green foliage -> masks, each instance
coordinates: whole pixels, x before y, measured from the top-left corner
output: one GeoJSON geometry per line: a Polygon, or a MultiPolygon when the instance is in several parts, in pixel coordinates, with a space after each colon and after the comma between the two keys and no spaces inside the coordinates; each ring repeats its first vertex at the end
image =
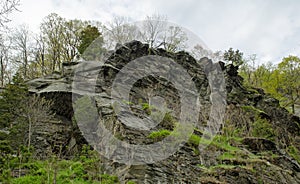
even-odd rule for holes
{"type": "Polygon", "coordinates": [[[157,140],[161,140],[167,136],[170,135],[171,131],[163,129],[163,130],[156,131],[150,132],[152,133],[148,135],[148,138],[153,139],[157,141],[157,140]]]}
{"type": "Polygon", "coordinates": [[[282,80],[278,89],[278,91],[282,96],[286,98],[287,99],[283,102],[286,106],[290,106],[292,109],[292,113],[295,113],[295,104],[299,102],[300,102],[300,58],[296,56],[291,56],[290,54],[290,56],[283,58],[282,62],[278,64],[278,68],[280,72],[279,75],[282,80]]]}
{"type": "Polygon", "coordinates": [[[173,116],[171,112],[162,112],[158,109],[153,106],[149,105],[149,103],[143,103],[141,102],[142,109],[147,115],[151,115],[151,118],[154,120],[159,120],[160,122],[162,115],[163,117],[161,124],[166,129],[171,130],[175,127],[177,123],[175,118],[173,116]]]}
{"type": "Polygon", "coordinates": [[[78,48],[78,50],[82,57],[86,60],[91,60],[100,59],[101,55],[101,52],[102,54],[104,49],[103,46],[103,38],[97,27],[89,25],[81,32],[80,39],[80,44],[78,48]]]}
{"type": "Polygon", "coordinates": [[[237,127],[229,123],[226,123],[224,127],[222,129],[222,135],[226,137],[227,137],[228,141],[231,140],[239,141],[243,138],[240,137],[244,136],[245,131],[245,127],[241,128],[237,128],[237,127]]]}
{"type": "Polygon", "coordinates": [[[250,111],[251,113],[251,111],[259,113],[264,113],[262,110],[258,109],[253,106],[241,106],[242,109],[246,111],[250,111]]]}
{"type": "Polygon", "coordinates": [[[81,42],[81,43],[78,48],[79,53],[82,54],[94,40],[101,35],[97,27],[89,25],[81,32],[80,38],[81,42]]]}
{"type": "Polygon", "coordinates": [[[243,63],[243,53],[238,50],[234,51],[231,47],[227,52],[226,50],[224,54],[223,57],[224,55],[224,60],[230,62],[231,62],[231,64],[238,66],[242,65],[243,63]]]}
{"type": "Polygon", "coordinates": [[[178,124],[178,123],[175,118],[174,118],[170,112],[167,112],[164,117],[161,123],[166,129],[171,130],[175,128],[178,124]]]}
{"type": "Polygon", "coordinates": [[[257,108],[253,106],[241,106],[241,107],[244,111],[253,113],[256,117],[260,117],[260,115],[265,114],[266,114],[264,111],[257,108]]]}
{"type": "Polygon", "coordinates": [[[147,103],[141,103],[142,107],[142,110],[144,110],[148,116],[149,114],[150,116],[152,109],[155,108],[149,105],[151,104],[147,103]]]}
{"type": "MultiPolygon", "coordinates": [[[[36,183],[62,183],[93,184],[91,183],[112,184],[119,183],[118,178],[114,176],[103,174],[100,160],[99,156],[97,152],[92,150],[89,146],[84,146],[81,153],[75,159],[69,160],[61,160],[54,156],[43,161],[39,160],[27,159],[20,160],[20,156],[17,157],[17,160],[13,158],[10,158],[6,161],[11,164],[4,168],[1,166],[1,170],[0,181],[4,183],[14,183],[18,184],[29,183],[27,184],[36,183]],[[12,173],[18,171],[26,171],[24,176],[12,178],[12,173]]],[[[32,158],[30,152],[28,156],[32,158]]],[[[26,152],[27,149],[23,150],[26,152]]]]}
{"type": "Polygon", "coordinates": [[[103,184],[114,184],[119,183],[119,181],[117,176],[114,176],[105,174],[101,176],[102,178],[100,183],[103,184]]]}
{"type": "Polygon", "coordinates": [[[144,110],[149,110],[147,109],[151,110],[153,108],[148,104],[150,103],[143,103],[141,104],[142,106],[143,111],[144,110]]]}
{"type": "Polygon", "coordinates": [[[200,136],[193,134],[192,134],[189,139],[188,142],[190,144],[194,146],[198,146],[200,144],[201,138],[200,136]]]}
{"type": "Polygon", "coordinates": [[[258,118],[251,126],[251,132],[252,136],[257,137],[265,138],[268,139],[273,140],[276,135],[275,131],[274,130],[272,125],[266,119],[262,119],[258,118]]]}
{"type": "Polygon", "coordinates": [[[12,158],[13,150],[10,145],[8,140],[0,140],[0,147],[1,151],[0,156],[0,172],[2,172],[6,169],[9,169],[10,165],[10,161],[12,158]]]}
{"type": "Polygon", "coordinates": [[[238,151],[241,150],[237,147],[231,145],[229,140],[232,138],[226,136],[220,135],[218,135],[214,137],[212,144],[219,148],[220,148],[226,151],[238,151]]]}
{"type": "Polygon", "coordinates": [[[287,148],[287,150],[288,152],[290,156],[292,156],[299,164],[300,162],[300,152],[295,146],[291,145],[287,148]]]}
{"type": "Polygon", "coordinates": [[[232,152],[224,152],[220,157],[219,155],[219,159],[222,160],[232,159],[237,158],[236,154],[232,152]]]}
{"type": "Polygon", "coordinates": [[[271,63],[263,64],[255,69],[254,66],[247,65],[243,65],[240,71],[240,75],[244,78],[244,83],[249,86],[259,87],[264,89],[268,93],[279,100],[281,105],[287,108],[291,113],[295,113],[295,105],[300,103],[300,93],[299,95],[300,87],[300,58],[296,56],[291,56],[284,57],[280,63],[276,66],[271,63]]]}
{"type": "Polygon", "coordinates": [[[12,83],[7,85],[3,92],[1,93],[0,104],[0,126],[1,128],[8,127],[8,126],[12,127],[14,120],[15,122],[18,116],[19,116],[21,107],[22,107],[22,103],[26,98],[28,94],[28,90],[26,84],[25,86],[24,80],[19,76],[21,75],[17,74],[13,77],[13,81],[12,83]]]}

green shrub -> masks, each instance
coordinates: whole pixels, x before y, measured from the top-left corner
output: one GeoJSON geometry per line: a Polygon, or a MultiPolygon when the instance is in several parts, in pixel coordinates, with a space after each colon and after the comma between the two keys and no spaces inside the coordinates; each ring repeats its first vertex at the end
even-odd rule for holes
{"type": "Polygon", "coordinates": [[[22,184],[25,183],[54,183],[55,180],[56,183],[77,184],[90,184],[95,183],[108,184],[112,184],[119,183],[118,178],[115,176],[108,175],[102,173],[99,154],[88,146],[83,146],[83,149],[80,155],[74,159],[70,160],[61,160],[55,156],[51,157],[44,161],[28,159],[25,159],[23,163],[18,160],[11,159],[7,162],[9,163],[13,161],[15,165],[8,164],[7,169],[3,169],[0,176],[0,181],[4,183],[22,184]],[[11,171],[17,169],[26,170],[26,175],[18,178],[12,178],[11,171]]]}
{"type": "Polygon", "coordinates": [[[104,174],[102,175],[101,176],[101,184],[114,184],[119,183],[118,178],[117,176],[107,175],[108,174],[104,174]]]}
{"type": "Polygon", "coordinates": [[[248,112],[255,112],[256,114],[265,113],[265,112],[259,109],[254,107],[255,106],[241,106],[242,109],[248,112]]]}
{"type": "Polygon", "coordinates": [[[297,148],[292,145],[288,147],[288,151],[289,155],[293,157],[299,164],[300,162],[300,152],[297,148]]]}
{"type": "Polygon", "coordinates": [[[251,131],[252,136],[256,137],[267,138],[265,139],[273,140],[276,135],[274,130],[273,129],[272,125],[265,119],[261,119],[259,118],[252,124],[251,131]]]}
{"type": "Polygon", "coordinates": [[[219,160],[224,160],[237,158],[237,155],[233,153],[235,152],[225,152],[217,158],[221,159],[219,160]]]}
{"type": "Polygon", "coordinates": [[[170,135],[171,131],[163,129],[158,131],[153,131],[152,133],[148,135],[148,138],[156,140],[156,141],[161,140],[167,136],[170,135]]]}
{"type": "Polygon", "coordinates": [[[198,146],[200,144],[201,138],[200,136],[193,134],[192,134],[189,139],[188,142],[190,144],[194,146],[198,146]]]}
{"type": "Polygon", "coordinates": [[[43,176],[37,175],[27,175],[22,177],[14,179],[13,179],[11,183],[14,184],[26,184],[41,183],[46,183],[46,181],[43,176]]]}

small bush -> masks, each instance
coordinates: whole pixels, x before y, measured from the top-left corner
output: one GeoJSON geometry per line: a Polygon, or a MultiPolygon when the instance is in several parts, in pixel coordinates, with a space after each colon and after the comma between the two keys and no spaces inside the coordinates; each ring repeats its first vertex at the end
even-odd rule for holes
{"type": "Polygon", "coordinates": [[[200,136],[193,134],[192,134],[188,141],[188,143],[194,146],[198,146],[200,144],[201,138],[200,136]]]}
{"type": "Polygon", "coordinates": [[[273,140],[276,135],[274,130],[272,126],[267,120],[258,118],[252,125],[252,129],[251,132],[252,136],[257,137],[265,138],[271,140],[273,140]]]}
{"type": "Polygon", "coordinates": [[[299,164],[300,162],[300,152],[297,148],[292,145],[288,147],[288,151],[289,155],[293,157],[299,164]]]}
{"type": "Polygon", "coordinates": [[[154,131],[150,134],[149,134],[148,138],[156,140],[156,141],[161,140],[167,136],[170,135],[171,132],[168,130],[162,129],[164,130],[154,131]]]}
{"type": "Polygon", "coordinates": [[[118,178],[117,176],[107,175],[108,174],[103,174],[101,177],[101,184],[114,184],[119,183],[118,178]]]}

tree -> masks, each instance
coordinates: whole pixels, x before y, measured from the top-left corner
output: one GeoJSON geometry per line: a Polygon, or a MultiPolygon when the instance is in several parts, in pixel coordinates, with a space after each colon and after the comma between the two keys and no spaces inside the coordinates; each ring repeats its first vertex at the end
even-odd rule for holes
{"type": "Polygon", "coordinates": [[[31,35],[27,26],[25,25],[21,25],[14,32],[12,37],[13,47],[17,54],[17,58],[15,58],[15,62],[16,61],[21,65],[20,69],[23,75],[24,80],[25,79],[28,79],[28,70],[31,52],[32,52],[31,39],[31,35]]]}
{"type": "Polygon", "coordinates": [[[148,43],[151,48],[153,48],[161,45],[162,41],[161,40],[163,35],[162,34],[165,30],[165,29],[167,18],[163,16],[158,14],[155,14],[151,16],[147,16],[145,21],[143,23],[141,30],[141,38],[144,42],[148,43]]]}
{"type": "MultiPolygon", "coordinates": [[[[241,65],[239,69],[240,69],[240,74],[244,79],[244,83],[247,85],[253,86],[253,85],[257,86],[260,81],[260,78],[258,77],[261,77],[259,72],[255,72],[257,68],[256,69],[255,63],[256,65],[256,56],[257,55],[253,54],[244,59],[242,64],[241,65]]],[[[260,71],[259,69],[258,71],[260,71]]],[[[264,71],[263,69],[262,71],[264,71]]]]}
{"type": "Polygon", "coordinates": [[[104,43],[103,38],[101,34],[98,29],[94,26],[90,26],[87,26],[82,33],[81,40],[81,44],[79,48],[78,49],[81,53],[81,58],[83,58],[85,60],[100,61],[103,59],[104,55],[106,49],[103,47],[104,43]]]}
{"type": "Polygon", "coordinates": [[[115,46],[117,43],[122,44],[134,40],[138,40],[140,36],[139,30],[137,26],[129,23],[129,18],[123,17],[114,17],[114,18],[110,23],[109,21],[108,26],[105,26],[104,29],[105,30],[104,35],[105,44],[107,48],[111,48],[115,46]]]}
{"type": "Polygon", "coordinates": [[[18,10],[17,8],[20,4],[18,3],[21,1],[17,0],[1,0],[0,5],[1,9],[0,7],[0,27],[3,27],[5,23],[9,22],[10,21],[9,16],[12,12],[18,10]]]}
{"type": "Polygon", "coordinates": [[[225,61],[231,62],[231,64],[238,66],[242,65],[243,63],[243,53],[238,50],[234,51],[231,47],[227,52],[226,50],[223,56],[225,61]]]}
{"type": "Polygon", "coordinates": [[[19,143],[27,143],[27,147],[29,151],[31,146],[32,136],[35,126],[39,123],[46,123],[53,119],[54,115],[51,111],[52,106],[52,102],[47,100],[43,98],[38,95],[29,95],[27,87],[20,75],[16,74],[13,79],[13,83],[7,85],[6,89],[1,93],[0,104],[0,122],[1,128],[7,128],[11,131],[9,139],[13,142],[14,146],[23,145],[19,143]],[[23,138],[26,136],[27,140],[23,138]],[[25,128],[28,131],[24,131],[25,128]]]}
{"type": "Polygon", "coordinates": [[[191,53],[196,59],[200,59],[204,57],[207,57],[213,60],[214,61],[219,61],[223,60],[223,53],[220,51],[213,52],[213,51],[203,48],[205,47],[199,44],[197,44],[197,46],[196,44],[192,50],[191,49],[191,53]]]}
{"type": "Polygon", "coordinates": [[[170,52],[175,52],[175,51],[184,49],[186,47],[185,43],[188,39],[186,34],[180,27],[176,26],[169,26],[167,30],[165,31],[165,35],[164,35],[162,44],[163,44],[164,49],[170,52]]]}
{"type": "Polygon", "coordinates": [[[35,36],[35,45],[33,53],[34,55],[34,62],[39,66],[37,67],[35,72],[32,71],[31,73],[35,73],[37,77],[46,75],[49,70],[50,72],[50,69],[46,66],[48,66],[46,60],[46,46],[45,37],[41,34],[39,34],[35,36]],[[38,71],[40,68],[40,72],[38,71]]]}
{"type": "Polygon", "coordinates": [[[47,53],[48,58],[51,63],[51,68],[52,72],[56,70],[57,68],[61,71],[62,52],[63,32],[63,25],[65,20],[57,14],[53,13],[46,17],[41,25],[41,32],[43,35],[45,39],[47,46],[47,53]]]}
{"type": "Polygon", "coordinates": [[[88,46],[97,38],[98,45],[93,47],[101,47],[98,49],[103,49],[103,40],[99,31],[97,27],[90,25],[91,22],[78,20],[67,20],[59,16],[58,14],[52,13],[46,17],[41,25],[41,30],[43,38],[46,44],[45,61],[51,63],[51,70],[52,72],[56,70],[61,71],[61,62],[71,62],[81,54],[81,56],[88,46]]]}
{"type": "Polygon", "coordinates": [[[65,21],[63,25],[64,29],[63,34],[63,43],[62,47],[63,53],[62,52],[63,61],[71,62],[78,54],[78,52],[80,52],[78,48],[79,48],[82,42],[82,33],[86,24],[87,23],[80,20],[67,20],[69,21],[65,21]]]}
{"type": "Polygon", "coordinates": [[[1,94],[0,103],[0,123],[2,128],[4,127],[8,127],[12,128],[14,124],[14,123],[19,115],[20,110],[24,99],[27,97],[28,93],[27,87],[24,83],[24,81],[22,77],[18,74],[16,74],[13,79],[13,82],[7,85],[5,89],[1,94]]]}
{"type": "Polygon", "coordinates": [[[299,57],[290,55],[290,56],[283,58],[281,63],[278,64],[278,68],[280,72],[280,76],[282,80],[281,80],[279,92],[280,93],[285,97],[286,97],[286,106],[290,106],[292,109],[292,113],[295,113],[295,105],[300,99],[300,59],[299,57]]]}
{"type": "Polygon", "coordinates": [[[10,61],[10,49],[11,45],[10,42],[5,36],[1,35],[0,36],[0,83],[1,87],[5,87],[4,86],[9,78],[8,73],[10,61]]]}
{"type": "Polygon", "coordinates": [[[94,40],[100,36],[101,36],[101,34],[98,29],[98,28],[94,26],[88,25],[88,26],[84,28],[80,35],[80,45],[78,46],[78,50],[80,54],[84,54],[83,53],[94,40]]]}
{"type": "Polygon", "coordinates": [[[53,103],[50,101],[43,98],[38,95],[33,95],[26,99],[23,104],[22,116],[25,118],[28,123],[28,137],[27,146],[28,150],[29,150],[31,146],[32,136],[35,126],[39,123],[46,123],[53,119],[54,115],[55,114],[51,112],[51,110],[53,103]]]}
{"type": "Polygon", "coordinates": [[[141,36],[140,36],[142,41],[148,43],[150,48],[155,48],[162,47],[166,50],[170,52],[173,52],[184,49],[186,46],[186,42],[188,38],[186,34],[182,29],[181,27],[174,25],[171,24],[167,22],[167,18],[164,16],[156,14],[154,14],[154,15],[146,17],[145,21],[143,21],[143,25],[141,26],[139,31],[141,36]]]}
{"type": "Polygon", "coordinates": [[[242,66],[240,73],[244,79],[246,83],[251,86],[263,88],[266,92],[271,94],[271,95],[279,100],[281,105],[285,107],[290,107],[292,113],[295,113],[295,107],[300,101],[300,58],[296,56],[292,56],[284,57],[280,63],[276,67],[271,63],[263,64],[257,67],[254,66],[255,60],[256,59],[253,55],[248,62],[247,61],[242,66]],[[252,66],[247,63],[252,62],[252,66]]]}

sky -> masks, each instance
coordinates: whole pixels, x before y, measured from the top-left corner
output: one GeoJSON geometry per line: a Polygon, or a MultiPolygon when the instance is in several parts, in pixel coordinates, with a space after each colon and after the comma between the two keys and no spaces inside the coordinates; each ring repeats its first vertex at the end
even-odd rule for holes
{"type": "Polygon", "coordinates": [[[296,55],[300,56],[300,15],[299,11],[300,5],[300,0],[21,0],[21,4],[19,7],[20,12],[15,12],[11,17],[12,20],[10,24],[13,26],[26,23],[31,30],[38,30],[40,24],[45,17],[51,13],[56,13],[67,19],[95,20],[106,23],[112,20],[114,16],[122,16],[129,17],[134,21],[143,20],[147,15],[158,14],[167,16],[168,21],[183,27],[196,35],[213,51],[222,51],[227,50],[231,47],[239,50],[243,52],[245,56],[256,54],[258,58],[258,63],[267,63],[265,62],[279,63],[283,57],[290,55],[296,55]]]}

